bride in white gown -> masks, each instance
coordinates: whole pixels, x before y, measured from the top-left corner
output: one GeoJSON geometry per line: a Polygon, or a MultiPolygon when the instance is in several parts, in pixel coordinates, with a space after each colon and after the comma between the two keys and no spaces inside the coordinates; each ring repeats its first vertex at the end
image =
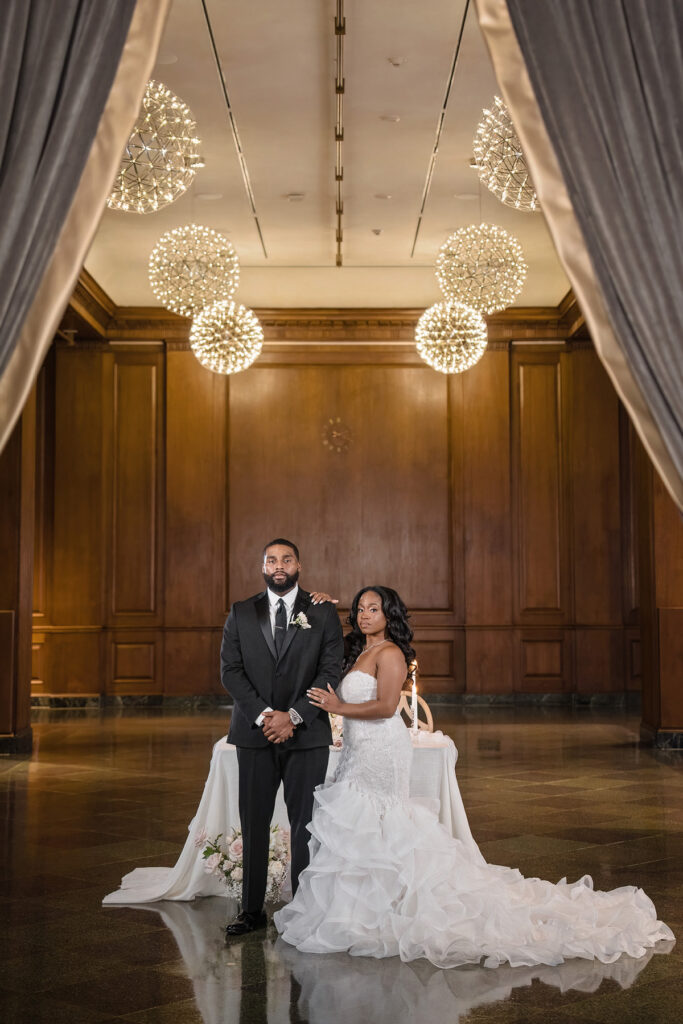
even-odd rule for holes
{"type": "Polygon", "coordinates": [[[310,864],[301,875],[296,897],[273,917],[283,939],[305,953],[347,952],[357,956],[389,957],[399,955],[404,962],[423,957],[439,968],[479,962],[491,968],[508,961],[512,966],[556,965],[576,956],[611,963],[624,953],[639,958],[659,940],[675,938],[669,927],[657,920],[654,904],[641,889],[629,885],[607,892],[595,891],[589,875],[572,884],[523,877],[518,870],[487,863],[442,827],[435,814],[408,798],[413,743],[396,707],[409,663],[413,656],[407,610],[396,592],[383,586],[362,589],[352,603],[344,676],[337,692],[312,689],[309,694],[312,704],[345,717],[343,750],[334,780],[316,788],[310,845],[310,864]]]}

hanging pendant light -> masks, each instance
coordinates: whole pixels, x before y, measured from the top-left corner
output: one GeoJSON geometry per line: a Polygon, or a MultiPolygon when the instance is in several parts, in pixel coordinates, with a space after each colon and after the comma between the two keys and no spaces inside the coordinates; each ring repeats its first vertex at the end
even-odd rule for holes
{"type": "Polygon", "coordinates": [[[520,294],[527,275],[527,268],[520,245],[515,238],[496,225],[480,224],[460,229],[451,235],[441,248],[435,264],[437,281],[446,299],[463,303],[482,313],[488,314],[505,308],[513,303],[520,294]]]}
{"type": "Polygon", "coordinates": [[[236,303],[223,300],[207,306],[194,317],[190,334],[190,345],[197,359],[206,367],[216,373],[229,374],[240,372],[252,364],[261,353],[264,337],[260,323],[252,311],[236,303]]]}
{"type": "Polygon", "coordinates": [[[477,173],[484,184],[502,203],[517,210],[531,212],[539,209],[539,201],[517,133],[506,105],[499,97],[495,97],[493,109],[484,109],[484,118],[478,125],[473,143],[473,150],[477,173]]]}
{"type": "Polygon", "coordinates": [[[212,229],[192,224],[172,230],[163,235],[151,253],[149,261],[149,281],[155,296],[164,307],[182,316],[191,316],[205,306],[218,300],[232,298],[239,282],[239,261],[233,246],[226,237],[212,229]]]}
{"type": "Polygon", "coordinates": [[[120,169],[107,202],[109,208],[125,212],[144,214],[156,211],[170,204],[183,195],[193,182],[197,170],[205,165],[199,151],[200,140],[197,136],[197,125],[189,108],[163,84],[151,80],[147,86],[137,121],[126,146],[120,169]]]}
{"type": "Polygon", "coordinates": [[[483,317],[475,310],[457,301],[451,301],[436,304],[425,311],[419,320],[416,329],[416,347],[420,357],[434,369],[446,374],[459,373],[468,369],[480,360],[487,348],[487,329],[483,317]]]}

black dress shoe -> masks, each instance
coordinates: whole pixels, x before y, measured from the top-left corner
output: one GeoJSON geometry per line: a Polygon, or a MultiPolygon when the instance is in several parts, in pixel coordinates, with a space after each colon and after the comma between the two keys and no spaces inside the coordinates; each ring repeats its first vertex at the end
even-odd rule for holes
{"type": "Polygon", "coordinates": [[[226,927],[226,937],[241,936],[266,927],[268,922],[266,913],[262,911],[259,913],[250,913],[243,910],[233,922],[226,927]]]}

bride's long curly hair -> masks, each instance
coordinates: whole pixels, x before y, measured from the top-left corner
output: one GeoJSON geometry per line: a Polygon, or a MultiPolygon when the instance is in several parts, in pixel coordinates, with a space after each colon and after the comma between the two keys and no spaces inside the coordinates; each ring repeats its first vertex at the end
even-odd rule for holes
{"type": "Polygon", "coordinates": [[[381,599],[382,611],[387,621],[385,632],[386,638],[391,640],[401,649],[408,667],[415,657],[415,652],[411,644],[413,632],[408,623],[409,613],[404,603],[396,591],[389,587],[375,585],[362,588],[353,599],[347,622],[352,626],[351,632],[345,637],[345,651],[342,672],[348,672],[359,656],[367,640],[357,624],[358,605],[363,595],[369,592],[377,593],[381,599]]]}

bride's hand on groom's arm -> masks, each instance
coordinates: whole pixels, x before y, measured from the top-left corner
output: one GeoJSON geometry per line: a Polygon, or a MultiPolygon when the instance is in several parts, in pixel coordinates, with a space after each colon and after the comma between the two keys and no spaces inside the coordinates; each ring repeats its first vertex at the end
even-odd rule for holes
{"type": "Polygon", "coordinates": [[[311,687],[308,691],[309,702],[315,706],[331,714],[340,714],[344,702],[338,697],[334,689],[328,683],[327,691],[316,687],[311,687]]]}
{"type": "Polygon", "coordinates": [[[263,712],[264,719],[262,728],[265,736],[271,742],[278,743],[283,742],[293,736],[294,728],[288,712],[280,711],[263,712]]]}

